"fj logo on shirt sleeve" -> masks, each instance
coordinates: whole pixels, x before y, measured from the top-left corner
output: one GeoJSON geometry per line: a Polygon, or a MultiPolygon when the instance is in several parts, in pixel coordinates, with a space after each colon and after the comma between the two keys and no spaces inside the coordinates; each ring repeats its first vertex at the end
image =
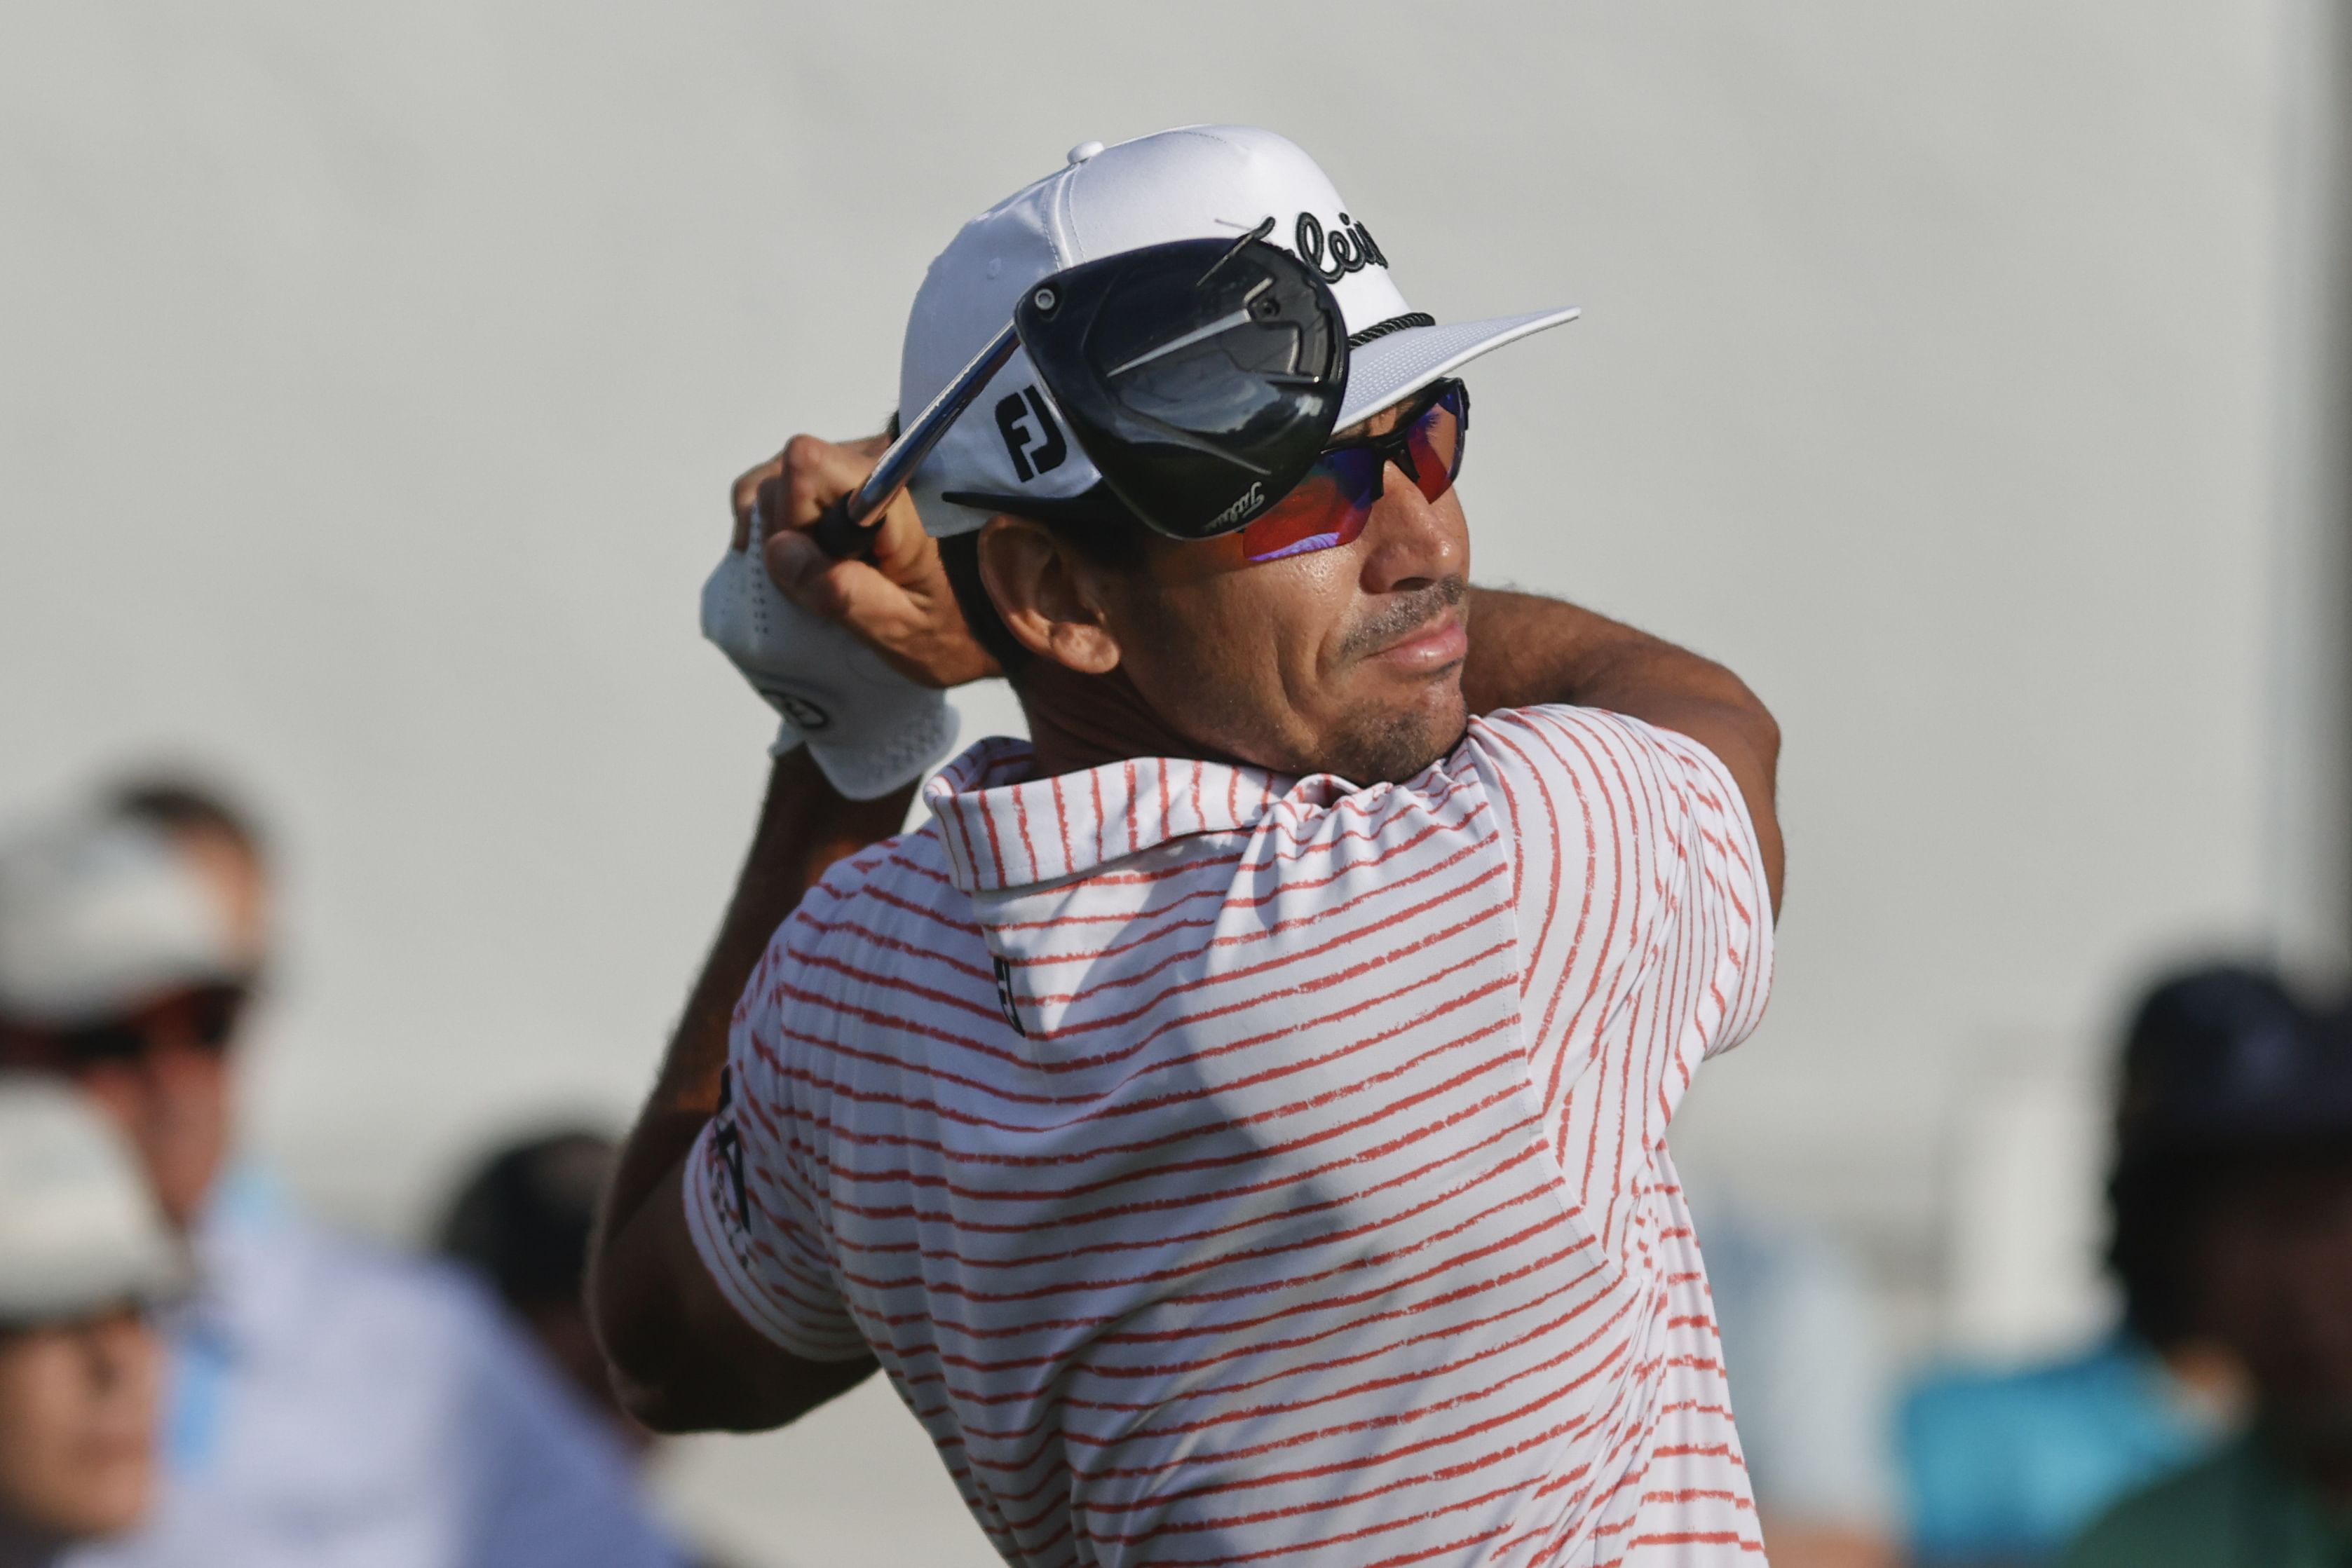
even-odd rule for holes
{"type": "Polygon", "coordinates": [[[1067,443],[1038,388],[1033,385],[1002,399],[995,407],[995,418],[1018,480],[1024,483],[1062,465],[1067,456],[1067,443]]]}
{"type": "Polygon", "coordinates": [[[719,1103],[714,1115],[717,1122],[712,1146],[727,1168],[736,1222],[740,1226],[748,1226],[748,1197],[740,1136],[735,1125],[732,1112],[733,1089],[730,1065],[720,1069],[719,1103]]]}
{"type": "Polygon", "coordinates": [[[994,977],[1002,1013],[1015,1032],[1026,1039],[1026,1031],[1021,1020],[1012,988],[1010,966],[1004,957],[998,956],[993,958],[994,977]]]}

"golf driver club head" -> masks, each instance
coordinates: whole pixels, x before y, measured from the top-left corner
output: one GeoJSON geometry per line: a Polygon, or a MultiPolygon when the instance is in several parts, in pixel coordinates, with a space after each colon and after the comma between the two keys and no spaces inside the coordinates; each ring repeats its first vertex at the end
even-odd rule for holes
{"type": "Polygon", "coordinates": [[[1075,438],[1126,508],[1163,536],[1200,540],[1236,529],[1286,495],[1314,464],[1331,434],[1345,392],[1348,347],[1343,316],[1327,283],[1297,259],[1255,235],[1234,241],[1210,239],[1167,242],[1085,263],[1043,279],[1016,306],[1013,323],[1023,346],[1075,438]]]}
{"type": "MultiPolygon", "coordinates": [[[[991,343],[907,426],[860,488],[824,509],[812,533],[825,552],[842,559],[871,555],[875,522],[929,453],[1006,361],[1016,338],[1086,453],[1124,508],[1163,535],[1192,540],[1234,530],[1281,498],[1303,477],[1328,440],[1345,391],[1348,349],[1343,316],[1326,282],[1289,254],[1262,241],[1269,224],[1238,240],[1185,240],[1148,246],[1084,264],[1041,279],[1017,306],[1013,326],[991,343]]],[[[975,494],[956,498],[1020,512],[1024,497],[975,494]]]]}

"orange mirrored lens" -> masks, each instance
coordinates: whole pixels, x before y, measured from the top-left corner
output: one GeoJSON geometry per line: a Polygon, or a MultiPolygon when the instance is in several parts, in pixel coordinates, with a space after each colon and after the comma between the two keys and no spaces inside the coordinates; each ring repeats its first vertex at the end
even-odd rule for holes
{"type": "Polygon", "coordinates": [[[1370,490],[1359,471],[1370,468],[1365,461],[1334,461],[1369,455],[1345,451],[1327,455],[1284,499],[1242,529],[1242,548],[1246,558],[1255,563],[1343,545],[1360,536],[1370,516],[1370,490]]]}

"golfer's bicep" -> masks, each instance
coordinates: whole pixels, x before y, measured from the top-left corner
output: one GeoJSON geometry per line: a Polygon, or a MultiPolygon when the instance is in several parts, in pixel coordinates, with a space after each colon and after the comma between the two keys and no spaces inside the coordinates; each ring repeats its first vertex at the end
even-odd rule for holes
{"type": "Polygon", "coordinates": [[[1524,1008],[1538,1033],[1555,1033],[1585,1009],[1570,1004],[1598,989],[1598,1000],[1616,989],[1629,949],[1622,936],[1641,913],[1643,852],[1654,831],[1649,815],[1655,795],[1626,742],[1627,720],[1592,709],[1546,706],[1506,711],[1480,721],[1481,769],[1502,851],[1508,861],[1524,1008]]]}
{"type": "Polygon", "coordinates": [[[814,1211],[816,1200],[789,1128],[793,1115],[788,1105],[760,1103],[755,1090],[730,1083],[730,1100],[707,1127],[689,1161],[680,1206],[697,1254],[731,1312],[767,1341],[795,1356],[816,1362],[850,1361],[866,1350],[845,1300],[814,1211]]]}
{"type": "MultiPolygon", "coordinates": [[[[1776,839],[1765,840],[1770,823],[1755,819],[1738,769],[1713,747],[1679,732],[1653,729],[1658,874],[1653,879],[1661,900],[1658,974],[1662,1013],[1675,1031],[1675,1070],[1685,1082],[1700,1061],[1740,1043],[1760,1018],[1770,972],[1776,839]]],[[[1669,1100],[1678,1098],[1678,1084],[1666,1083],[1669,1100]]]]}
{"type": "Polygon", "coordinates": [[[1762,858],[1735,773],[1695,738],[1624,715],[1548,706],[1489,716],[1478,728],[1483,779],[1510,869],[1530,1067],[1539,1091],[1555,1105],[1591,1065],[1614,1060],[1616,1079],[1634,1078],[1672,1103],[1697,1061],[1744,1036],[1761,1000],[1758,983],[1769,966],[1769,901],[1762,858]]]}

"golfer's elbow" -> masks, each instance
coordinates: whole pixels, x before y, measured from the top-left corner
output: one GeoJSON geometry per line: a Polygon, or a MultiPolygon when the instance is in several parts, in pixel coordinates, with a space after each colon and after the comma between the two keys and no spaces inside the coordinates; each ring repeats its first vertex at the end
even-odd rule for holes
{"type": "Polygon", "coordinates": [[[711,1337],[712,1324],[695,1322],[684,1291],[663,1289],[664,1281],[648,1278],[617,1281],[609,1252],[592,1281],[589,1292],[590,1312],[615,1401],[630,1417],[654,1432],[667,1434],[764,1427],[776,1424],[770,1411],[745,1412],[738,1396],[742,1378],[731,1378],[701,1348],[711,1337]]]}
{"type": "Polygon", "coordinates": [[[702,1270],[686,1241],[675,1169],[631,1205],[612,1204],[601,1218],[585,1283],[584,1302],[615,1399],[630,1416],[658,1433],[701,1429],[694,1370],[688,1360],[696,1342],[693,1290],[702,1270]]]}
{"type": "Polygon", "coordinates": [[[653,1430],[665,1433],[694,1429],[690,1399],[681,1398],[681,1369],[663,1348],[678,1344],[686,1325],[660,1311],[658,1294],[646,1290],[642,1280],[629,1281],[621,1249],[607,1244],[593,1263],[585,1300],[593,1329],[604,1361],[607,1379],[617,1403],[630,1417],[653,1430]]]}
{"type": "Polygon", "coordinates": [[[625,1364],[607,1354],[607,1371],[616,1402],[630,1418],[654,1433],[667,1436],[724,1429],[730,1425],[712,1409],[709,1398],[677,1375],[676,1370],[625,1364]]]}
{"type": "Polygon", "coordinates": [[[765,1430],[784,1425],[862,1380],[877,1367],[870,1356],[845,1363],[807,1362],[789,1354],[751,1328],[725,1298],[690,1245],[672,1176],[636,1213],[608,1228],[591,1267],[585,1300],[616,1401],[630,1416],[656,1433],[765,1430]]]}
{"type": "Polygon", "coordinates": [[[877,1365],[870,1357],[846,1363],[805,1363],[766,1345],[740,1343],[739,1327],[681,1320],[635,1341],[606,1342],[607,1368],[616,1399],[626,1414],[654,1432],[667,1435],[710,1431],[752,1432],[782,1427],[864,1380],[877,1365]]]}

